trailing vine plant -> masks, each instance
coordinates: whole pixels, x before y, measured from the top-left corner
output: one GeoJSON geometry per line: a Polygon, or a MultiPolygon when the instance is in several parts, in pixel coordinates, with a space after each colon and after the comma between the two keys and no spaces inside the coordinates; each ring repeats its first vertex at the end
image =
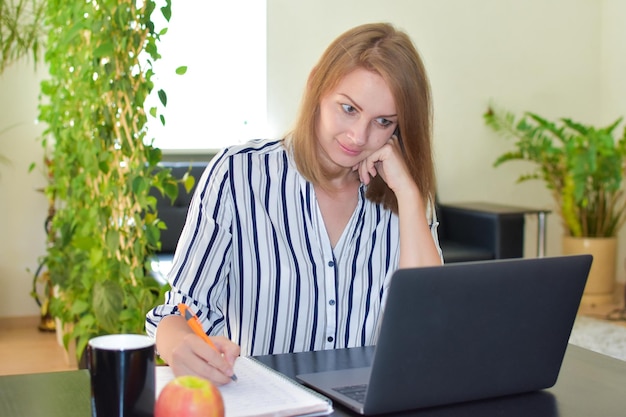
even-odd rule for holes
{"type": "MultiPolygon", "coordinates": [[[[67,349],[70,341],[76,341],[76,352],[79,359],[90,337],[106,333],[143,333],[145,313],[156,304],[163,290],[150,276],[150,259],[160,243],[160,229],[166,226],[157,218],[155,198],[148,193],[153,186],[173,200],[178,192],[177,184],[168,170],[154,170],[163,155],[147,136],[145,101],[153,89],[153,62],[159,59],[158,42],[167,29],[157,30],[151,18],[157,7],[153,0],[93,0],[73,2],[47,0],[45,15],[48,32],[45,60],[49,67],[50,78],[41,83],[40,120],[47,124],[42,145],[51,150],[49,170],[50,181],[45,194],[56,202],[56,210],[50,226],[53,236],[48,245],[45,262],[56,291],[51,303],[52,314],[70,327],[70,331],[63,337],[67,349]]],[[[160,11],[168,22],[171,15],[171,1],[167,1],[160,11]]],[[[158,91],[162,106],[166,104],[166,92],[158,91]]],[[[163,119],[154,107],[150,113],[163,119]]]]}

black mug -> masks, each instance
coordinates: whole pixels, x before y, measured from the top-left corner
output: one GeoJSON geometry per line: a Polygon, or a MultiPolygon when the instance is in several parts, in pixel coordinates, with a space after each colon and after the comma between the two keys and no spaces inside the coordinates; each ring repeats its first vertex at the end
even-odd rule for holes
{"type": "Polygon", "coordinates": [[[87,358],[91,384],[91,405],[93,417],[148,417],[153,415],[155,402],[155,349],[153,340],[146,335],[126,334],[113,334],[93,338],[89,342],[87,348],[87,358]]]}

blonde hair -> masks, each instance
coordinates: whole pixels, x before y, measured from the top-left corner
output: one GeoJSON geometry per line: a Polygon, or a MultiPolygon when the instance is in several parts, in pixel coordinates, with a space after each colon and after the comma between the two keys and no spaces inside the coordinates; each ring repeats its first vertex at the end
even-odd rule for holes
{"type": "MultiPolygon", "coordinates": [[[[330,44],[311,73],[301,104],[295,127],[286,141],[293,153],[296,164],[301,174],[314,184],[325,186],[330,175],[318,161],[316,126],[319,115],[319,105],[322,97],[337,86],[343,77],[360,67],[379,74],[389,86],[395,102],[404,160],[424,199],[424,203],[434,200],[435,188],[434,167],[431,144],[432,113],[430,88],[424,66],[416,49],[408,36],[387,23],[376,23],[362,25],[349,30],[341,35],[330,44]]],[[[380,177],[376,175],[367,188],[366,197],[373,202],[380,203],[397,213],[397,201],[394,193],[380,177]]]]}

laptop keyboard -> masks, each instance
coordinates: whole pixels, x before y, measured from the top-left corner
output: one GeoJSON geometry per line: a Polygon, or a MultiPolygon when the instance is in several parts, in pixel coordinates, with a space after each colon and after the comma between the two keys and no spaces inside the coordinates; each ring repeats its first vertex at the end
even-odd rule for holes
{"type": "Polygon", "coordinates": [[[334,388],[332,389],[360,403],[364,403],[365,399],[365,396],[367,388],[367,384],[361,384],[357,385],[353,385],[334,388]]]}

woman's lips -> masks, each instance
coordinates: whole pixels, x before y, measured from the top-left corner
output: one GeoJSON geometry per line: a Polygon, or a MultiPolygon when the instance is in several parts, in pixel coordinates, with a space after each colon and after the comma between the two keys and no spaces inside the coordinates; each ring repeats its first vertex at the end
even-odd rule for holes
{"type": "Polygon", "coordinates": [[[358,149],[354,149],[346,146],[339,142],[338,141],[339,146],[342,150],[345,153],[351,156],[356,156],[360,154],[362,150],[358,149]]]}

